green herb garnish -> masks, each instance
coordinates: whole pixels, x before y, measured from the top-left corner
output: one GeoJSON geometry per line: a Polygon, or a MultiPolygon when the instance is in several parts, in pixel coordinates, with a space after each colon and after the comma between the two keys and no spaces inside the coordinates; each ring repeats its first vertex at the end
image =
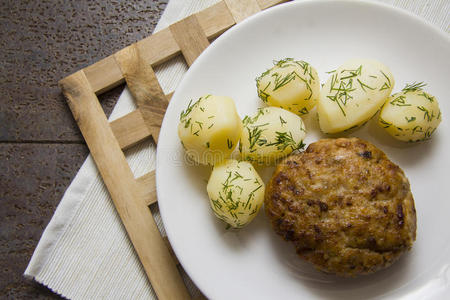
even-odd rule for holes
{"type": "Polygon", "coordinates": [[[412,116],[409,118],[405,116],[406,121],[409,123],[417,119],[415,118],[417,117],[412,116]]]}
{"type": "Polygon", "coordinates": [[[424,116],[423,118],[427,120],[428,122],[432,122],[430,121],[432,120],[434,115],[429,113],[428,109],[427,109],[423,106],[417,106],[418,109],[424,112],[424,116]]]}
{"type": "Polygon", "coordinates": [[[298,147],[298,146],[293,138],[292,134],[289,130],[289,134],[288,132],[278,132],[277,130],[276,134],[276,138],[274,142],[266,144],[266,146],[276,146],[278,151],[279,150],[284,151],[287,147],[291,147],[293,151],[294,149],[295,151],[298,147]]]}
{"type": "Polygon", "coordinates": [[[406,84],[404,88],[401,90],[405,93],[417,91],[423,90],[422,89],[425,85],[426,87],[426,83],[422,82],[417,83],[415,82],[411,84],[406,84]]]}
{"type": "Polygon", "coordinates": [[[227,138],[227,145],[228,149],[232,149],[233,147],[233,142],[227,138]]]}
{"type": "Polygon", "coordinates": [[[395,98],[391,101],[389,103],[396,106],[411,106],[411,104],[407,103],[406,100],[406,96],[402,95],[399,96],[395,98]]]}

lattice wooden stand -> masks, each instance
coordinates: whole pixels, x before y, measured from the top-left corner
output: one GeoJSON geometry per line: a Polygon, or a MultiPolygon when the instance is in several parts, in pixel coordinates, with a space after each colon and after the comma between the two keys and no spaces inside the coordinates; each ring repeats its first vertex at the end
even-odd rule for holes
{"type": "Polygon", "coordinates": [[[155,174],[151,172],[139,178],[135,179],[122,151],[124,149],[132,146],[151,136],[157,143],[161,123],[171,95],[164,95],[153,71],[154,67],[182,53],[189,67],[209,44],[209,40],[213,39],[237,23],[261,10],[285,1],[275,0],[224,0],[196,14],[190,16],[153,35],[127,47],[108,57],[63,79],[59,83],[104,181],[116,208],[155,292],[160,299],[186,299],[191,298],[176,267],[176,263],[158,229],[148,206],[156,201],[155,174]],[[109,123],[96,96],[124,82],[126,82],[139,109],[119,119],[109,123]]]}

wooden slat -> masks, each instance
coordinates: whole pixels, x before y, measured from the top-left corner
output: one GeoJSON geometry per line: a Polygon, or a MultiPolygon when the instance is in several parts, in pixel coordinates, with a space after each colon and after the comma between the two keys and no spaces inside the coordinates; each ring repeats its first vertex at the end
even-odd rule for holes
{"type": "Polygon", "coordinates": [[[196,14],[198,21],[208,39],[212,39],[217,37],[231,27],[236,24],[236,23],[227,6],[223,0],[214,5],[201,11],[196,14]]]}
{"type": "MultiPolygon", "coordinates": [[[[141,114],[140,110],[136,110],[120,118],[110,122],[110,126],[122,150],[128,149],[133,146],[151,136],[151,134],[141,114]]],[[[166,99],[169,101],[173,95],[173,92],[166,95],[166,99]]]]}
{"type": "Polygon", "coordinates": [[[260,11],[261,10],[256,0],[224,0],[224,1],[229,9],[231,14],[233,17],[236,23],[239,23],[243,20],[252,15],[260,11]]]}
{"type": "Polygon", "coordinates": [[[113,56],[109,56],[101,60],[96,63],[85,68],[84,72],[94,92],[98,95],[124,82],[124,77],[123,79],[122,73],[113,56]]]}
{"type": "Polygon", "coordinates": [[[291,0],[257,0],[258,4],[261,9],[266,9],[270,7],[274,6],[278,4],[290,1],[291,0]]]}
{"type": "Polygon", "coordinates": [[[154,72],[150,64],[146,63],[143,59],[142,54],[146,50],[141,48],[143,45],[134,44],[123,49],[115,54],[115,58],[121,69],[131,93],[153,138],[157,143],[161,125],[168,103],[154,72]]]}
{"type": "Polygon", "coordinates": [[[145,123],[141,113],[139,110],[136,110],[110,123],[111,128],[120,146],[123,150],[128,148],[138,143],[151,136],[151,134],[146,124],[145,123]]]}
{"type": "Polygon", "coordinates": [[[167,102],[168,100],[170,102],[171,99],[174,93],[175,92],[172,92],[166,95],[167,102]]]}
{"type": "Polygon", "coordinates": [[[148,207],[149,206],[154,203],[157,202],[156,189],[155,175],[155,171],[154,170],[138,178],[137,181],[140,190],[144,200],[144,201],[148,207]]]}
{"type": "MultiPolygon", "coordinates": [[[[180,54],[180,49],[178,45],[175,41],[170,30],[166,28],[138,42],[139,48],[144,49],[141,54],[141,59],[152,66],[158,65],[180,54]]],[[[104,59],[83,69],[94,92],[98,95],[124,82],[125,81],[119,65],[117,63],[114,57],[116,55],[112,55],[104,59]]]]}
{"type": "MultiPolygon", "coordinates": [[[[144,49],[141,54],[141,59],[147,63],[154,67],[172,58],[180,53],[180,43],[174,37],[172,28],[166,28],[138,42],[139,48],[144,49]]],[[[182,22],[188,19],[197,21],[202,30],[197,32],[203,32],[207,39],[214,39],[236,23],[235,18],[240,19],[237,15],[241,14],[238,10],[234,9],[234,19],[225,1],[222,1],[200,12],[181,21],[182,22]]],[[[84,72],[94,92],[98,95],[124,82],[124,78],[120,69],[114,57],[116,55],[112,55],[100,61],[83,69],[84,72]]],[[[287,2],[289,0],[256,0],[261,10],[283,2],[287,2]]],[[[200,38],[203,42],[198,45],[191,43],[202,50],[205,46],[204,39],[200,38]]],[[[230,7],[234,7],[231,2],[239,4],[240,0],[227,0],[230,7]]],[[[198,50],[194,52],[192,61],[199,55],[198,50]]],[[[244,12],[254,7],[254,3],[249,8],[244,7],[244,12]]],[[[183,32],[184,28],[178,28],[183,32]]],[[[190,48],[190,44],[185,47],[190,48]]],[[[242,3],[249,1],[250,0],[246,0],[242,3]]]]}
{"type": "Polygon", "coordinates": [[[209,42],[204,32],[202,27],[200,25],[196,16],[192,15],[174,24],[169,27],[176,41],[180,47],[182,53],[188,65],[190,67],[197,57],[209,46],[209,42]]]}
{"type": "Polygon", "coordinates": [[[150,211],[140,196],[138,186],[124,155],[109,125],[105,115],[83,71],[79,71],[60,81],[60,86],[67,99],[69,105],[89,148],[93,158],[102,177],[132,243],[159,299],[190,299],[189,295],[181,277],[159,231],[150,211]]]}
{"type": "Polygon", "coordinates": [[[175,263],[176,263],[178,266],[179,262],[177,258],[169,241],[166,235],[164,238],[163,238],[166,245],[169,250],[169,252],[173,258],[175,263]]]}
{"type": "Polygon", "coordinates": [[[146,49],[140,53],[142,60],[154,67],[172,58],[180,53],[180,48],[176,42],[169,28],[166,28],[144,39],[137,42],[139,49],[146,49]]]}

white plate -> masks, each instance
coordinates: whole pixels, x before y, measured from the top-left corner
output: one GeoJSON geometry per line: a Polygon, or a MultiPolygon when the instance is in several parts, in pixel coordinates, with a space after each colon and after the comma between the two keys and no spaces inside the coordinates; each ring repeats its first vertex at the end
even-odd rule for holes
{"type": "MultiPolygon", "coordinates": [[[[449,118],[450,42],[445,34],[411,14],[383,5],[357,1],[319,1],[291,2],[265,11],[234,27],[217,39],[193,64],[172,98],[162,125],[157,152],[157,188],[160,210],[171,245],[186,271],[207,297],[215,299],[293,299],[340,298],[345,299],[394,298],[405,297],[409,299],[440,298],[450,294],[450,201],[446,188],[449,184],[450,156],[449,118]],[[359,57],[376,59],[389,66],[396,80],[395,92],[400,90],[406,82],[421,81],[428,83],[426,89],[440,100],[443,120],[431,141],[410,145],[394,141],[370,122],[362,129],[351,134],[368,140],[386,152],[389,157],[403,168],[410,180],[418,216],[417,239],[412,250],[391,267],[372,275],[351,279],[344,279],[318,272],[313,267],[297,258],[293,246],[274,234],[263,211],[249,226],[240,231],[226,230],[224,224],[212,215],[206,191],[206,184],[210,170],[206,167],[190,166],[184,159],[184,153],[177,135],[179,115],[189,101],[207,93],[231,96],[235,101],[240,115],[251,114],[263,104],[256,95],[255,78],[277,60],[286,57],[307,60],[317,69],[322,83],[327,77],[326,71],[333,70],[349,58],[359,57]]],[[[315,122],[308,121],[307,145],[322,137],[315,122]]]]}

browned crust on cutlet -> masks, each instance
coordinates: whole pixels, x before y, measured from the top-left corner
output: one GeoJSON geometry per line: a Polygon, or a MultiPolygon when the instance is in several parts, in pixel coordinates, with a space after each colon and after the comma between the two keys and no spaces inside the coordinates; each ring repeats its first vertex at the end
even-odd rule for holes
{"type": "Polygon", "coordinates": [[[326,272],[347,276],[371,273],[390,265],[403,253],[411,248],[416,236],[416,215],[413,197],[408,180],[400,167],[390,161],[383,152],[368,142],[358,138],[341,138],[337,139],[324,139],[309,145],[305,152],[289,156],[279,163],[266,189],[265,202],[265,210],[275,231],[286,240],[294,243],[299,256],[312,263],[318,268],[326,272]]]}

